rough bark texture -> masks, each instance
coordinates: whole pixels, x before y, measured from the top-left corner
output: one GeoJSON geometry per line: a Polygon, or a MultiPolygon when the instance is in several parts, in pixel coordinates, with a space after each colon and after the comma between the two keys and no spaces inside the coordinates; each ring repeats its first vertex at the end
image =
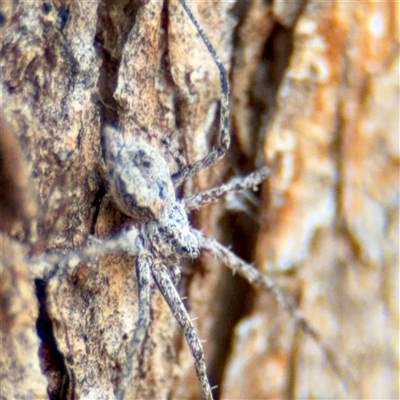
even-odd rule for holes
{"type": "MultiPolygon", "coordinates": [[[[215,396],[232,399],[325,398],[399,398],[398,368],[399,282],[399,2],[354,2],[333,1],[253,2],[188,2],[230,74],[233,145],[225,160],[184,185],[181,195],[212,187],[267,163],[274,169],[271,178],[261,186],[259,199],[251,193],[202,209],[192,219],[193,224],[266,273],[271,273],[320,331],[346,372],[347,390],[313,341],[297,329],[266,293],[256,292],[213,259],[202,257],[192,265],[184,265],[180,291],[188,296],[187,303],[204,344],[211,381],[219,386],[215,396]]],[[[1,394],[3,399],[79,398],[112,399],[126,345],[134,330],[137,313],[137,289],[132,257],[116,254],[93,259],[68,271],[55,267],[53,275],[33,281],[34,272],[22,253],[39,254],[50,249],[71,249],[83,245],[91,231],[103,239],[118,231],[126,219],[107,198],[102,201],[98,218],[94,217],[99,190],[104,186],[100,128],[104,122],[118,123],[125,135],[141,135],[163,152],[173,171],[178,167],[172,153],[179,152],[190,163],[204,156],[218,141],[219,76],[213,61],[178,1],[1,2],[1,78],[2,82],[1,185],[1,394]],[[20,146],[28,164],[17,153],[20,146]]],[[[127,398],[196,398],[200,393],[190,353],[164,300],[154,287],[153,294],[153,325],[127,398]]]]}

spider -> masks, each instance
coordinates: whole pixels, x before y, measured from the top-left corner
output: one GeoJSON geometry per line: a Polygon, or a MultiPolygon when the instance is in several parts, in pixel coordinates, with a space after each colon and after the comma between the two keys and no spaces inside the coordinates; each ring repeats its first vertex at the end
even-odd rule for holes
{"type": "MultiPolygon", "coordinates": [[[[332,363],[334,359],[328,347],[324,345],[317,333],[304,318],[299,310],[294,308],[288,303],[280,290],[269,277],[262,274],[217,242],[204,236],[201,232],[190,226],[187,213],[217,200],[229,193],[254,188],[270,174],[268,166],[259,169],[237,183],[225,185],[181,199],[176,198],[175,189],[192,176],[211,166],[224,156],[230,144],[229,122],[228,85],[227,74],[216,52],[186,4],[184,0],[179,0],[213,58],[220,74],[221,89],[220,110],[220,139],[218,147],[200,160],[190,165],[182,165],[178,171],[171,174],[166,161],[157,149],[138,137],[130,138],[113,125],[104,125],[102,132],[104,143],[107,187],[113,201],[122,212],[135,221],[112,238],[101,241],[93,238],[87,247],[66,255],[65,261],[69,264],[76,258],[78,262],[85,256],[96,256],[109,252],[124,251],[136,257],[135,265],[138,285],[138,319],[135,330],[126,352],[126,362],[122,367],[118,384],[116,386],[116,396],[122,400],[129,386],[134,363],[139,356],[140,350],[151,324],[151,283],[153,279],[183,331],[185,337],[195,361],[195,368],[204,398],[209,400],[213,399],[212,389],[207,376],[205,359],[201,343],[189,316],[175,287],[180,277],[179,262],[185,258],[195,259],[199,256],[200,250],[207,252],[221,260],[227,266],[254,286],[271,292],[281,307],[290,313],[296,323],[317,341],[332,363]]],[[[46,259],[50,264],[60,262],[60,255],[53,260],[51,255],[47,255],[46,259]]]]}

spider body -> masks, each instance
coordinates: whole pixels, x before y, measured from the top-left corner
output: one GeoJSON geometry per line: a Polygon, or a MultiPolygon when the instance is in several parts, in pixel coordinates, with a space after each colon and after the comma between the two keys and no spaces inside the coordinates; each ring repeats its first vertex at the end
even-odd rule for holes
{"type": "Polygon", "coordinates": [[[151,274],[184,332],[196,361],[196,370],[203,388],[203,393],[206,399],[212,399],[211,389],[207,379],[204,357],[200,341],[195,333],[194,328],[174,286],[180,276],[180,269],[176,264],[182,258],[195,258],[199,256],[198,240],[191,230],[184,205],[176,199],[170,172],[167,163],[158,151],[141,139],[125,142],[121,132],[112,126],[106,125],[103,130],[105,149],[105,161],[110,191],[113,200],[120,210],[135,220],[136,229],[139,246],[133,246],[136,257],[136,267],[138,283],[139,311],[139,320],[127,353],[127,361],[121,375],[121,380],[117,392],[118,398],[123,398],[130,381],[131,370],[149,327],[151,303],[150,294],[151,274]]]}
{"type": "MultiPolygon", "coordinates": [[[[183,258],[197,258],[200,253],[199,239],[203,242],[203,247],[207,248],[207,239],[199,232],[190,227],[187,213],[190,209],[197,208],[217,200],[225,194],[255,187],[269,174],[269,169],[265,167],[245,178],[238,184],[226,185],[180,200],[176,198],[170,172],[167,163],[159,152],[140,138],[125,142],[121,131],[107,124],[103,130],[105,149],[105,161],[110,193],[114,202],[124,213],[132,218],[132,224],[127,231],[123,232],[107,243],[110,250],[123,249],[136,256],[136,269],[138,285],[139,316],[134,334],[127,350],[126,358],[117,390],[118,398],[123,399],[130,382],[133,366],[136,362],[151,322],[151,275],[182,329],[195,361],[196,370],[202,389],[203,397],[208,400],[213,398],[206,372],[206,365],[201,344],[190,318],[174,285],[179,281],[180,275],[179,261],[183,258]]],[[[242,267],[228,258],[228,264],[241,271],[242,267]]],[[[213,243],[208,241],[209,249],[218,249],[213,243]]],[[[227,258],[223,252],[218,255],[221,259],[227,258]]]]}
{"type": "Polygon", "coordinates": [[[129,143],[125,143],[120,131],[108,125],[103,130],[106,146],[105,159],[108,175],[107,180],[110,186],[110,192],[115,203],[123,213],[143,223],[140,231],[147,248],[151,248],[153,253],[164,259],[171,257],[176,261],[183,257],[196,258],[199,254],[197,239],[190,231],[188,219],[183,205],[177,201],[171,178],[171,174],[168,166],[162,155],[153,147],[140,138],[136,138],[129,143]]]}

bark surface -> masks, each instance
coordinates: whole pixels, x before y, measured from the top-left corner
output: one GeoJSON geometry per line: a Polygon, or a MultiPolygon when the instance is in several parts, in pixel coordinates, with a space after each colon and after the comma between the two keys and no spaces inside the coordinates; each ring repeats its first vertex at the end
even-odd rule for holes
{"type": "MultiPolygon", "coordinates": [[[[220,399],[301,398],[398,398],[399,256],[399,2],[298,1],[189,2],[190,8],[217,51],[230,76],[232,146],[226,158],[183,185],[179,197],[216,186],[236,176],[242,176],[267,163],[274,171],[258,192],[229,198],[192,214],[192,224],[227,246],[262,272],[270,274],[315,325],[333,350],[346,375],[347,389],[313,341],[299,330],[265,293],[254,290],[213,259],[203,256],[193,264],[184,264],[179,288],[203,340],[210,377],[220,399]]],[[[179,153],[189,164],[205,156],[218,142],[219,75],[216,65],[178,1],[138,1],[2,2],[0,12],[1,46],[0,220],[1,238],[1,331],[0,391],[3,399],[113,399],[127,344],[133,334],[137,317],[137,286],[133,258],[119,253],[90,259],[68,270],[55,266],[52,273],[40,279],[24,254],[34,256],[53,249],[69,251],[85,244],[90,233],[104,239],[117,232],[127,219],[106,196],[97,208],[101,194],[106,192],[100,128],[105,123],[117,123],[126,137],[140,136],[159,149],[175,172],[179,153]]],[[[198,398],[199,388],[190,352],[160,292],[152,288],[153,324],[134,374],[134,385],[127,393],[127,399],[198,398]]]]}

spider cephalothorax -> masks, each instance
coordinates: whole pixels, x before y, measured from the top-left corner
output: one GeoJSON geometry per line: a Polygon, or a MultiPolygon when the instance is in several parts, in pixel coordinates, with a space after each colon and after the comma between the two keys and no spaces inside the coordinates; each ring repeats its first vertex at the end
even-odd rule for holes
{"type": "Polygon", "coordinates": [[[167,213],[157,220],[151,220],[146,223],[146,232],[148,240],[155,253],[159,253],[167,257],[173,256],[177,260],[182,257],[197,258],[199,254],[198,243],[197,239],[190,230],[188,219],[184,209],[181,203],[177,202],[167,209],[167,213]]]}

